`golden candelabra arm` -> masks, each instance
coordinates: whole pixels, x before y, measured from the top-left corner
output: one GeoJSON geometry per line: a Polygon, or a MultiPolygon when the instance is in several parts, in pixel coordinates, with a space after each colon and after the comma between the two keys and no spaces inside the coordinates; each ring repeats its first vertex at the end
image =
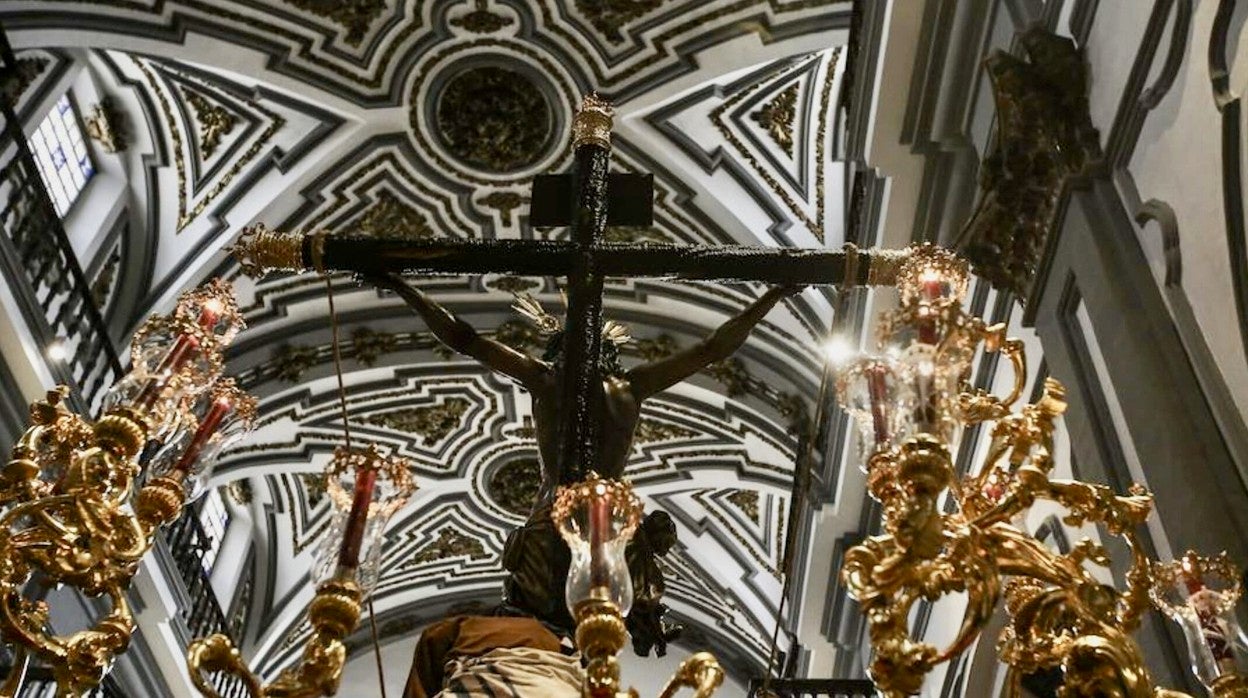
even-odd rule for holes
{"type": "Polygon", "coordinates": [[[968,648],[980,635],[1003,598],[1009,621],[998,642],[998,653],[1011,669],[1004,695],[1020,695],[1019,677],[1038,670],[1061,667],[1065,678],[1062,697],[1118,696],[1125,698],[1184,695],[1154,687],[1132,632],[1149,606],[1150,563],[1135,533],[1151,512],[1152,497],[1139,486],[1122,496],[1104,486],[1050,478],[1054,467],[1054,431],[1066,407],[1065,390],[1057,380],[1046,379],[1042,396],[1034,403],[1015,408],[1025,389],[1027,370],[1024,343],[1006,336],[1005,325],[988,326],[963,311],[969,271],[952,253],[929,246],[913,247],[896,274],[901,306],[884,317],[882,335],[887,355],[861,359],[842,368],[837,384],[842,405],[860,425],[869,493],[881,503],[884,532],[847,551],[841,574],[849,592],[863,607],[874,652],[869,670],[881,694],[894,698],[918,693],[929,670],[968,648]],[[1021,519],[1039,499],[1065,508],[1067,525],[1096,524],[1125,542],[1132,556],[1123,591],[1102,585],[1086,565],[1109,566],[1105,548],[1084,539],[1067,553],[1056,552],[1021,529],[1021,519]],[[956,636],[943,648],[911,637],[908,615],[918,600],[933,601],[949,593],[965,593],[969,601],[956,636]],[[973,356],[980,350],[1002,354],[1010,361],[1015,376],[1005,398],[965,384],[973,356]],[[981,467],[959,478],[949,454],[962,426],[994,421],[981,467]]]}
{"type": "Polygon", "coordinates": [[[346,659],[345,638],[356,628],[361,614],[363,591],[354,579],[354,570],[321,584],[309,608],[309,620],[314,632],[307,642],[299,664],[285,670],[270,684],[264,685],[250,669],[228,637],[218,634],[192,642],[187,651],[187,664],[194,686],[207,698],[221,698],[206,676],[204,672],[224,672],[241,678],[251,698],[318,698],[337,694],[346,659]]]}
{"type": "MultiPolygon", "coordinates": [[[[627,482],[602,479],[591,471],[587,480],[558,488],[552,509],[551,520],[573,553],[565,592],[569,609],[577,622],[576,645],[587,661],[582,693],[585,698],[638,698],[633,688],[622,689],[618,656],[628,638],[624,617],[633,600],[632,585],[624,555],[625,547],[642,519],[642,504],[627,482]]],[[[671,698],[682,685],[694,688],[696,698],[708,698],[723,681],[723,670],[713,655],[701,651],[683,663],[661,694],[661,698],[671,698]]]]}
{"type": "Polygon", "coordinates": [[[694,689],[693,698],[709,698],[723,684],[724,672],[716,657],[708,652],[698,652],[683,661],[676,673],[661,692],[659,698],[673,698],[682,686],[694,689]]]}
{"type": "Polygon", "coordinates": [[[32,658],[51,667],[59,696],[80,696],[97,686],[129,644],[135,623],[126,595],[143,555],[151,549],[158,529],[179,516],[187,499],[186,478],[206,474],[205,447],[224,445],[224,428],[234,425],[229,413],[235,404],[250,401],[240,390],[216,406],[215,417],[199,423],[200,398],[209,386],[224,386],[229,379],[219,381],[223,350],[244,324],[228,285],[217,280],[182,295],[171,314],[149,318],[134,336],[131,349],[132,367],[105,395],[103,414],[93,421],[69,411],[63,402],[69,391],[61,386],[31,406],[31,425],[18,441],[0,475],[0,634],[19,658],[0,690],[3,697],[20,693],[25,664],[32,658]],[[87,597],[107,597],[112,608],[90,626],[73,634],[55,635],[48,626],[48,607],[23,595],[33,578],[43,585],[72,587],[87,597]],[[149,445],[179,461],[179,469],[155,478],[149,468],[147,485],[135,491],[142,469],[138,455],[149,445]]]}

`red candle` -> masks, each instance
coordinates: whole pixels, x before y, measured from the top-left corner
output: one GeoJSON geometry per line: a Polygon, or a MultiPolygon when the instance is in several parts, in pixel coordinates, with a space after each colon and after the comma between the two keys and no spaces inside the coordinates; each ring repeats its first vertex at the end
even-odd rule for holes
{"type": "MultiPolygon", "coordinates": [[[[168,375],[180,369],[191,357],[194,350],[198,348],[198,342],[185,335],[180,335],[168,352],[162,359],[156,370],[157,376],[149,380],[135,401],[135,408],[146,409],[151,407],[166,383],[168,375]]],[[[211,299],[202,306],[198,322],[206,331],[214,328],[220,316],[220,304],[211,299]]]]}
{"type": "Polygon", "coordinates": [[[871,364],[866,371],[868,393],[870,401],[875,440],[876,445],[886,444],[890,438],[887,414],[888,407],[886,378],[887,370],[882,364],[871,364]]]}
{"type": "Polygon", "coordinates": [[[610,507],[606,497],[596,496],[591,499],[590,506],[590,542],[591,588],[604,587],[609,586],[609,574],[605,546],[610,527],[610,507]]]}
{"type": "Polygon", "coordinates": [[[1206,599],[1216,593],[1207,590],[1199,574],[1190,573],[1183,578],[1189,593],[1189,604],[1195,611],[1201,627],[1203,638],[1214,659],[1224,671],[1234,671],[1234,657],[1226,629],[1212,608],[1214,599],[1206,599]]]}
{"type": "Polygon", "coordinates": [[[188,445],[172,469],[183,474],[189,473],[207,443],[219,427],[221,422],[234,407],[228,399],[220,398],[214,402],[208,413],[200,424],[188,445]]]}
{"type": "Polygon", "coordinates": [[[376,483],[377,472],[374,468],[361,467],[357,469],[353,501],[344,533],[338,561],[339,567],[358,568],[360,554],[374,488],[376,483]]]}

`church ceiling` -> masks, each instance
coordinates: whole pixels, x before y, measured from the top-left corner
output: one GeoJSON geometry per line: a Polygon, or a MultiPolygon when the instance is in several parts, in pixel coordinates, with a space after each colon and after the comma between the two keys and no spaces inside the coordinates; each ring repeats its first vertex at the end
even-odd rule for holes
{"type": "MultiPolygon", "coordinates": [[[[839,247],[844,242],[842,172],[835,135],[850,3],[769,0],[713,2],[478,0],[395,2],[110,0],[96,3],[31,2],[0,7],[0,19],[24,57],[49,61],[38,75],[50,74],[65,49],[83,50],[99,88],[123,105],[137,137],[121,158],[131,191],[118,283],[111,309],[131,324],[193,285],[217,274],[233,280],[250,327],[236,341],[227,369],[261,399],[261,426],[225,458],[214,480],[254,516],[255,564],[248,599],[246,649],[268,671],[294,658],[304,631],[300,612],[311,592],[305,573],[329,516],[318,474],[342,438],[324,279],[309,275],[250,281],[222,252],[243,225],[259,220],[279,228],[427,237],[544,238],[566,233],[527,224],[532,176],[570,167],[568,114],[583,92],[598,88],[618,105],[613,168],[655,174],[655,224],[645,229],[609,228],[608,240],[839,247]],[[47,28],[66,38],[64,46],[33,46],[47,28]]],[[[779,306],[739,353],[646,404],[628,471],[649,508],[662,507],[676,519],[682,542],[667,560],[669,606],[691,631],[756,669],[764,664],[776,607],[797,437],[814,412],[832,296],[813,289],[779,306]]],[[[528,394],[465,359],[446,353],[397,298],[334,275],[352,439],[376,442],[413,462],[421,489],[390,528],[376,604],[383,636],[408,633],[455,604],[488,603],[499,594],[501,544],[533,493],[536,455],[528,394]]],[[[761,287],[611,279],[606,288],[606,314],[633,329],[625,363],[652,360],[699,340],[762,293],[761,287]]],[[[529,291],[553,311],[561,307],[558,280],[489,276],[421,279],[421,287],[482,331],[523,351],[541,353],[542,337],[508,309],[512,291],[529,291]]]]}

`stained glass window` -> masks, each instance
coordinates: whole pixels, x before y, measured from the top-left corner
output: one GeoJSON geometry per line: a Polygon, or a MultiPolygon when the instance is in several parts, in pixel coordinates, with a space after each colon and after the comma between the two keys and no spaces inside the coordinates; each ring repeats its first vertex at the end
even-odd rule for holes
{"type": "Polygon", "coordinates": [[[208,548],[204,551],[201,561],[204,573],[210,573],[220,550],[230,516],[217,489],[208,492],[202,500],[199,511],[200,524],[208,539],[208,548]]]}
{"type": "Polygon", "coordinates": [[[49,193],[59,216],[64,217],[95,171],[92,163],[72,104],[67,95],[63,95],[58,101],[29,140],[45,186],[49,193]]]}

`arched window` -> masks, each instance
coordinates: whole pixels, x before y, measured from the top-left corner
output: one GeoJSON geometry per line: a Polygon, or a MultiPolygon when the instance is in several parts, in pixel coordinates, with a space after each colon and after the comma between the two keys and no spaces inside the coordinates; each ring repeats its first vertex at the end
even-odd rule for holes
{"type": "Polygon", "coordinates": [[[41,176],[59,216],[64,217],[95,171],[89,155],[73,104],[66,93],[60,98],[29,139],[41,176]]]}

